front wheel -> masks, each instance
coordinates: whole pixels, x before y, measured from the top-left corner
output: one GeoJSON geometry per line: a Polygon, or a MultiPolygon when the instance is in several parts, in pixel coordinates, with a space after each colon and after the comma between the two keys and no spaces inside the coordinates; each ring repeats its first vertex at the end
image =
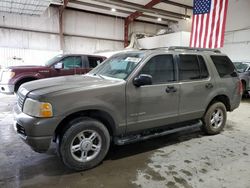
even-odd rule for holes
{"type": "Polygon", "coordinates": [[[203,129],[207,134],[212,135],[220,133],[223,129],[225,125],[227,117],[227,113],[226,108],[224,104],[220,102],[216,102],[210,106],[202,119],[203,123],[203,129]]]}
{"type": "Polygon", "coordinates": [[[70,127],[64,134],[60,142],[60,155],[64,164],[70,168],[78,171],[92,168],[97,165],[103,160],[107,153],[109,148],[110,142],[110,136],[108,131],[106,127],[100,122],[96,120],[89,118],[80,118],[80,119],[72,121],[70,127]]]}

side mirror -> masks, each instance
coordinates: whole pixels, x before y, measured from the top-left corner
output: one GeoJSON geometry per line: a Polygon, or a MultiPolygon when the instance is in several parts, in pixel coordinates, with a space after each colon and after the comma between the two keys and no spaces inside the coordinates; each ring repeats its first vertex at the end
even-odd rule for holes
{"type": "Polygon", "coordinates": [[[61,62],[59,62],[54,65],[54,69],[62,69],[63,67],[63,63],[61,62]]]}
{"type": "Polygon", "coordinates": [[[152,85],[152,76],[150,75],[144,74],[140,74],[138,77],[134,78],[133,83],[136,87],[139,87],[145,85],[152,85]]]}

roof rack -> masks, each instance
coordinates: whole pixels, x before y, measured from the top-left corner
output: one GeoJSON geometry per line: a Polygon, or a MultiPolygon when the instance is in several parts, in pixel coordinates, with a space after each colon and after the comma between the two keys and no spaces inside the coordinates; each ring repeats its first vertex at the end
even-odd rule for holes
{"type": "Polygon", "coordinates": [[[167,50],[174,50],[172,51],[179,50],[185,50],[200,51],[208,51],[216,53],[221,53],[221,51],[217,49],[213,49],[203,48],[194,48],[190,47],[178,46],[172,46],[167,48],[169,49],[167,50]]]}

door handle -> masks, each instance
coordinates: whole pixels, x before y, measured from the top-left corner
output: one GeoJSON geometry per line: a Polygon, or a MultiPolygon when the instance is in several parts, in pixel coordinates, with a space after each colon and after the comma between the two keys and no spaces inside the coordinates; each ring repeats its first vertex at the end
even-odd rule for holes
{"type": "Polygon", "coordinates": [[[177,89],[173,86],[167,86],[166,91],[165,89],[166,93],[173,93],[177,91],[177,89]]]}
{"type": "Polygon", "coordinates": [[[209,83],[204,86],[208,89],[209,89],[213,88],[213,84],[211,83],[209,83]]]}

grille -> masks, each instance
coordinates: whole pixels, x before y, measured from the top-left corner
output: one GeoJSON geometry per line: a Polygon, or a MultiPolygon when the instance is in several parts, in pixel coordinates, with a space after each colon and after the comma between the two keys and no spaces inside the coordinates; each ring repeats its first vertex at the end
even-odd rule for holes
{"type": "Polygon", "coordinates": [[[25,98],[24,94],[23,96],[21,92],[18,92],[18,97],[17,95],[18,100],[17,98],[17,103],[20,109],[22,110],[25,98]]]}

